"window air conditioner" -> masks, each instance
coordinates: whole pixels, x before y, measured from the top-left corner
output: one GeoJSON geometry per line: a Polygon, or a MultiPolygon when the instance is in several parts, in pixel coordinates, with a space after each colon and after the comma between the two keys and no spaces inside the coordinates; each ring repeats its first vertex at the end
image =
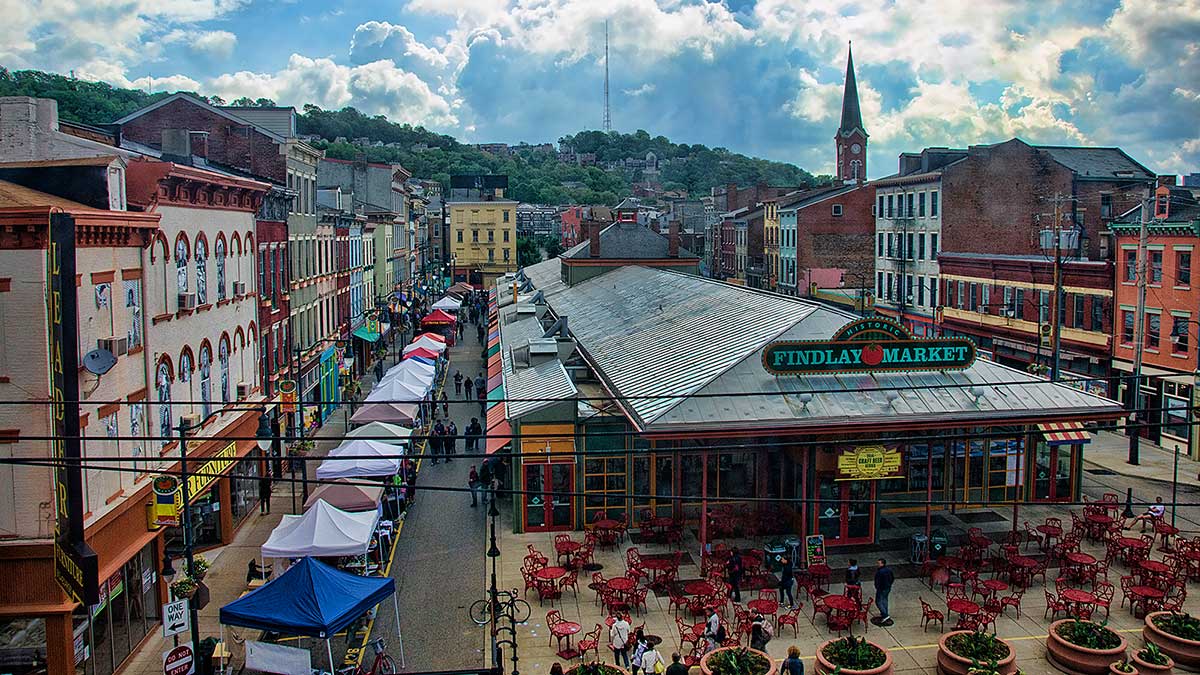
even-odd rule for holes
{"type": "Polygon", "coordinates": [[[125,336],[110,336],[98,340],[98,348],[106,350],[116,356],[127,354],[128,350],[128,338],[125,336]]]}
{"type": "Polygon", "coordinates": [[[178,293],[178,306],[179,310],[195,310],[197,297],[195,293],[178,293]]]}

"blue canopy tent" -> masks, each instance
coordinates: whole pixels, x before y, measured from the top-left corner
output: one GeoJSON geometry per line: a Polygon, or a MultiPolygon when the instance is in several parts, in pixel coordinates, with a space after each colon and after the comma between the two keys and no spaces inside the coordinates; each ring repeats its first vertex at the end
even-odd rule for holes
{"type": "MultiPolygon", "coordinates": [[[[329,644],[330,637],[348,626],[363,614],[386,598],[395,594],[395,583],[393,578],[367,577],[340,571],[313,558],[305,557],[281,575],[258,589],[222,607],[219,614],[220,624],[325,639],[332,669],[332,656],[329,644]]],[[[399,636],[399,615],[396,607],[397,632],[399,636]]],[[[400,650],[403,663],[403,647],[401,638],[400,650]]]]}

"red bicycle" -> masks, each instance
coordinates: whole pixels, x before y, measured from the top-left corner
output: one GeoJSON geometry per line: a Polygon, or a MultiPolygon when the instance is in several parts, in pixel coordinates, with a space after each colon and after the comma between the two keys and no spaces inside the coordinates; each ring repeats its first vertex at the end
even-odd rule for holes
{"type": "Polygon", "coordinates": [[[342,668],[337,671],[337,675],[395,675],[398,671],[395,664],[387,653],[383,638],[377,638],[372,644],[375,654],[375,658],[369,670],[365,669],[361,663],[356,666],[342,668]]]}

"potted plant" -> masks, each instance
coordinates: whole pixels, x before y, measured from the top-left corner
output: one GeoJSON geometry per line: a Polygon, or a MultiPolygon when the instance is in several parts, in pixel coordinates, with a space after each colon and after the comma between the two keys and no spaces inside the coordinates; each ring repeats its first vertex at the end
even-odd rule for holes
{"type": "Polygon", "coordinates": [[[893,659],[886,649],[863,638],[851,636],[823,642],[817,649],[815,671],[819,675],[832,675],[836,672],[840,675],[893,675],[893,659]]]}
{"type": "Polygon", "coordinates": [[[1047,659],[1052,666],[1069,675],[1108,675],[1110,663],[1124,659],[1127,643],[1124,637],[1100,623],[1075,619],[1064,619],[1053,622],[1050,626],[1046,642],[1047,659]]]}
{"type": "Polygon", "coordinates": [[[770,656],[764,652],[755,649],[743,647],[722,647],[712,651],[702,657],[699,665],[703,675],[768,675],[774,669],[770,656]]]}
{"type": "Polygon", "coordinates": [[[1134,652],[1132,658],[1140,673],[1144,675],[1171,675],[1173,671],[1174,661],[1156,645],[1150,642],[1146,642],[1143,648],[1134,652]]]}
{"type": "Polygon", "coordinates": [[[196,580],[200,580],[204,579],[212,564],[204,557],[199,555],[194,557],[191,569],[192,575],[196,580]]]}
{"type": "Polygon", "coordinates": [[[566,671],[565,675],[628,675],[628,671],[617,666],[603,663],[597,661],[576,666],[566,671]]]}
{"type": "Polygon", "coordinates": [[[294,442],[293,442],[289,448],[289,455],[294,456],[307,456],[315,447],[314,441],[308,440],[299,440],[294,442]]]}
{"type": "Polygon", "coordinates": [[[1147,614],[1144,621],[1143,634],[1144,640],[1157,646],[1163,653],[1171,658],[1182,667],[1191,670],[1200,670],[1200,619],[1184,612],[1159,611],[1147,614]]]}
{"type": "Polygon", "coordinates": [[[198,589],[198,582],[191,577],[186,576],[175,581],[170,584],[170,589],[175,598],[185,598],[189,599],[194,596],[198,589]]]}
{"type": "Polygon", "coordinates": [[[1112,662],[1109,668],[1110,675],[1137,675],[1139,671],[1126,660],[1112,662]]]}
{"type": "Polygon", "coordinates": [[[953,631],[942,636],[939,641],[937,657],[937,668],[939,675],[966,675],[973,670],[985,671],[977,675],[984,675],[988,672],[993,672],[999,675],[1012,675],[1016,672],[1015,653],[1010,644],[992,634],[985,631],[953,631]]]}

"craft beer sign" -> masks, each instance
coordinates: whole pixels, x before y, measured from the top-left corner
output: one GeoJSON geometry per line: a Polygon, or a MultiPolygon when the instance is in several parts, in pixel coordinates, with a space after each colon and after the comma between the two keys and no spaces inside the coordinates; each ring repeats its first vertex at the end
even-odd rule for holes
{"type": "Polygon", "coordinates": [[[866,318],[845,325],[830,341],[780,341],[769,344],[762,352],[763,367],[774,375],[863,373],[917,371],[936,371],[965,369],[974,362],[976,355],[975,343],[965,339],[951,338],[918,339],[896,322],[880,318],[866,318]]]}

